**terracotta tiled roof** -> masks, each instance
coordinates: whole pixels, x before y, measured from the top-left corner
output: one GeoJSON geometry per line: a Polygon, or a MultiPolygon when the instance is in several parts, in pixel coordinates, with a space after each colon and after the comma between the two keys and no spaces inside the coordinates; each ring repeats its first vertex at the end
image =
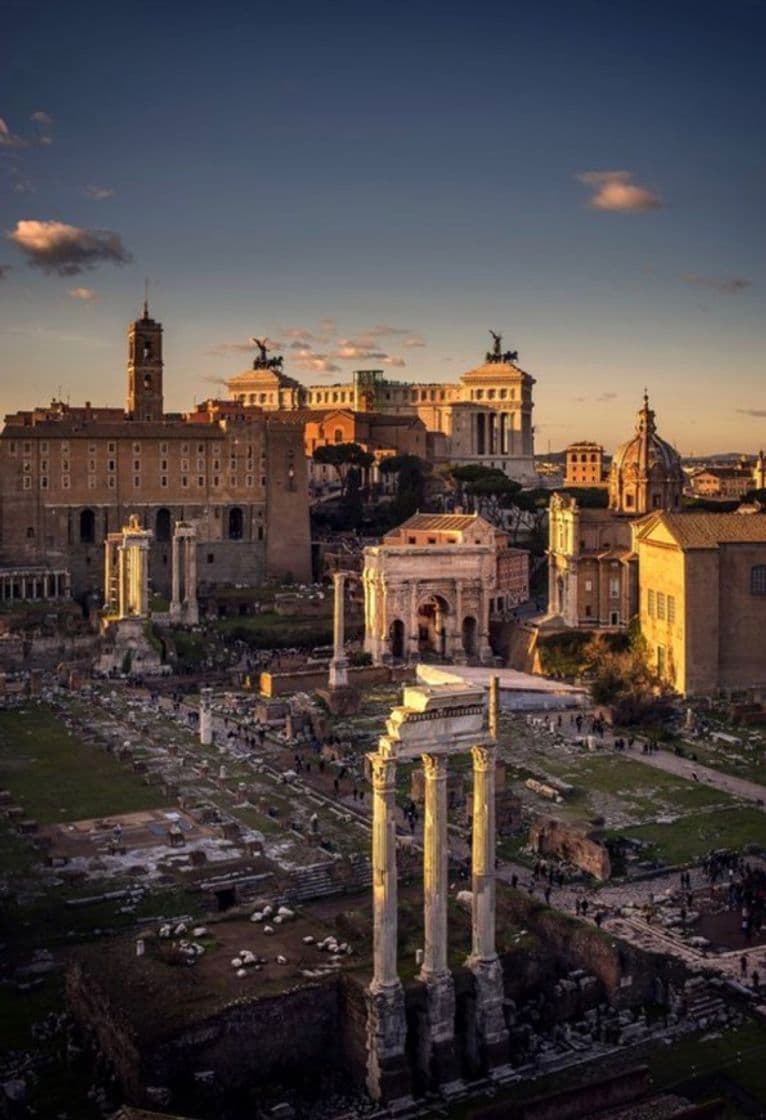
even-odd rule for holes
{"type": "Polygon", "coordinates": [[[427,514],[415,514],[402,524],[398,529],[405,529],[431,531],[465,531],[482,519],[476,514],[465,515],[461,514],[427,514]]]}
{"type": "Polygon", "coordinates": [[[665,526],[682,549],[708,548],[713,549],[724,543],[766,542],[766,516],[757,515],[747,516],[736,513],[723,513],[691,512],[689,513],[664,513],[659,516],[657,523],[665,526]]]}

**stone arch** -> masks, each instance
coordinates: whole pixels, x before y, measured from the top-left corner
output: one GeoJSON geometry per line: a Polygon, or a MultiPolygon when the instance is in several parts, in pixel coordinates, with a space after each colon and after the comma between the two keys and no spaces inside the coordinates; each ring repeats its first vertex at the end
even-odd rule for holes
{"type": "Polygon", "coordinates": [[[91,544],[95,543],[96,520],[95,512],[89,508],[85,508],[80,512],[79,523],[79,537],[80,543],[87,544],[91,544]]]}
{"type": "Polygon", "coordinates": [[[464,618],[462,622],[462,644],[465,654],[470,657],[475,656],[478,652],[478,624],[475,616],[469,615],[464,618]]]}
{"type": "Polygon", "coordinates": [[[163,507],[157,510],[155,517],[155,538],[157,542],[166,543],[171,540],[172,530],[172,522],[170,509],[163,507]]]}
{"type": "Polygon", "coordinates": [[[449,648],[448,631],[449,626],[448,619],[452,612],[448,601],[443,595],[435,593],[422,600],[418,608],[416,621],[418,640],[418,650],[422,653],[431,653],[443,658],[447,656],[449,648]]]}
{"type": "Polygon", "coordinates": [[[406,653],[406,631],[404,621],[396,617],[391,623],[390,632],[391,654],[394,660],[404,660],[406,653]]]}

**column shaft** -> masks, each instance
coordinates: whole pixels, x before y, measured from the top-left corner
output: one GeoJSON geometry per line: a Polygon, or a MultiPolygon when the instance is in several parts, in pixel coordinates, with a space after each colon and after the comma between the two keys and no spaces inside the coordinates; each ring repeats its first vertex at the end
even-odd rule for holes
{"type": "Polygon", "coordinates": [[[474,785],[473,796],[472,883],[473,903],[472,957],[479,962],[490,962],[496,958],[495,935],[495,747],[472,748],[474,785]]]}
{"type": "Polygon", "coordinates": [[[447,971],[447,903],[448,881],[447,794],[447,761],[445,756],[424,755],[422,759],[425,779],[424,831],[423,848],[424,928],[424,956],[421,979],[444,975],[447,971]]]}
{"type": "Polygon", "coordinates": [[[373,990],[393,986],[399,983],[397,967],[397,896],[395,787],[396,761],[376,754],[370,756],[372,771],[373,821],[372,836],[373,912],[373,977],[371,986],[373,990]]]}

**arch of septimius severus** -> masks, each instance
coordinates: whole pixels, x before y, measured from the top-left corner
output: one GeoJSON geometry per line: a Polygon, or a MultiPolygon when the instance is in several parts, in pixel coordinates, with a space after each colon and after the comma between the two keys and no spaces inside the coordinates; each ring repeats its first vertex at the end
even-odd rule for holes
{"type": "Polygon", "coordinates": [[[488,707],[483,686],[470,684],[449,674],[420,669],[432,683],[405,687],[402,704],[393,708],[376,752],[368,755],[373,793],[372,863],[373,867],[373,976],[368,991],[368,1090],[373,1098],[389,1102],[408,1095],[409,1085],[406,1061],[407,1028],[404,990],[398,972],[397,946],[396,763],[422,759],[425,778],[425,804],[423,854],[424,931],[423,962],[419,977],[426,989],[427,1025],[420,1058],[427,1078],[434,1086],[456,1080],[454,981],[448,965],[447,899],[448,895],[447,775],[449,757],[469,751],[473,759],[472,946],[466,962],[475,980],[475,1034],[483,1066],[488,1069],[507,1063],[507,1030],[504,1017],[502,970],[495,946],[495,786],[497,703],[497,679],[493,679],[488,707]]]}

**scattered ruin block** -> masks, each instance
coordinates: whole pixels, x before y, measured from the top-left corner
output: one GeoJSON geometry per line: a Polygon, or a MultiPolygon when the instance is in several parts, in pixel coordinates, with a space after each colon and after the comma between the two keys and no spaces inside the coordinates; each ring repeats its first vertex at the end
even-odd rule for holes
{"type": "Polygon", "coordinates": [[[542,816],[537,818],[530,828],[529,839],[530,848],[541,855],[558,858],[570,863],[603,882],[611,876],[611,868],[609,854],[598,831],[593,829],[591,823],[581,822],[564,822],[556,818],[542,816]]]}

